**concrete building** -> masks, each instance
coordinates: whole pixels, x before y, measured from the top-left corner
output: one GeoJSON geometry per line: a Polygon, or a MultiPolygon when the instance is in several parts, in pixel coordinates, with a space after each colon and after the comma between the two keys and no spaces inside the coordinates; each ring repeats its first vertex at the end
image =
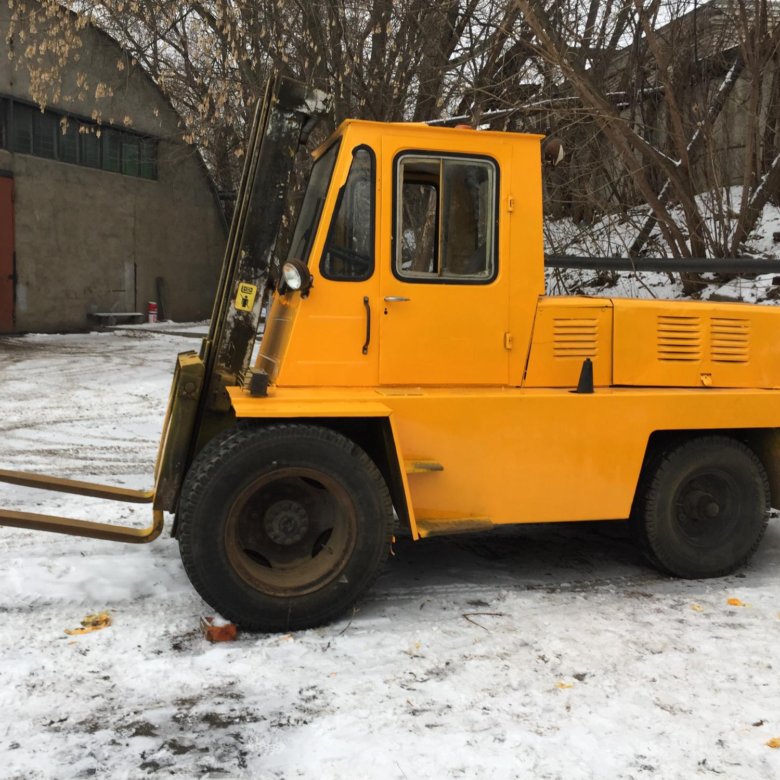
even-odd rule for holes
{"type": "Polygon", "coordinates": [[[43,111],[31,100],[31,76],[18,57],[25,44],[9,33],[9,7],[0,8],[0,332],[56,331],[88,328],[90,313],[145,312],[148,302],[158,299],[158,277],[166,291],[167,317],[181,321],[209,317],[226,234],[222,211],[196,148],[184,143],[179,118],[164,96],[111,38],[89,25],[82,30],[78,61],[65,66],[52,99],[43,111]]]}

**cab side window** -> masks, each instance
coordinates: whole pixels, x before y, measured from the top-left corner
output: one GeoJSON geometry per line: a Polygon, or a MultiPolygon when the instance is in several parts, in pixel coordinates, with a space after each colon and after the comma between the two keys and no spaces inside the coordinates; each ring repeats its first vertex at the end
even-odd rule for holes
{"type": "Polygon", "coordinates": [[[353,159],[346,182],[339,192],[333,218],[321,260],[320,270],[324,278],[340,281],[362,281],[372,276],[374,265],[374,154],[366,147],[359,147],[353,151],[353,159]]]}
{"type": "Polygon", "coordinates": [[[404,155],[396,162],[396,225],[394,271],[399,278],[424,282],[478,283],[491,281],[496,275],[496,217],[497,179],[495,163],[488,160],[441,156],[404,155]]]}

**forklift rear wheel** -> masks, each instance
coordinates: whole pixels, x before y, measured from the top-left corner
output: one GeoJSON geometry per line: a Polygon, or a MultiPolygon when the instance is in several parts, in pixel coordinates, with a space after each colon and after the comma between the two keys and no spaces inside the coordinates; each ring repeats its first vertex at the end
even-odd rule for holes
{"type": "Polygon", "coordinates": [[[297,423],[262,427],[239,427],[215,438],[196,458],[183,487],[177,519],[181,556],[189,578],[202,597],[223,615],[247,630],[279,631],[309,628],[330,621],[344,612],[371,586],[389,552],[393,520],[391,499],[384,479],[369,456],[351,440],[327,428],[297,423]]]}
{"type": "Polygon", "coordinates": [[[728,437],[711,435],[692,438],[677,444],[658,456],[651,464],[632,519],[641,544],[651,562],[673,575],[685,578],[707,578],[728,575],[747,562],[758,546],[766,528],[770,507],[769,483],[763,465],[753,451],[740,441],[728,437]]]}

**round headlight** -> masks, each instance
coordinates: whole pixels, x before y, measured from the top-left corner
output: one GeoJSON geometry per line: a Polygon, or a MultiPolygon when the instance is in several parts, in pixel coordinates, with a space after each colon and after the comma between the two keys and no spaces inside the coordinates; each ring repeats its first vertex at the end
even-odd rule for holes
{"type": "Polygon", "coordinates": [[[282,268],[282,274],[286,286],[292,290],[297,290],[301,289],[302,283],[302,278],[299,270],[293,263],[285,263],[282,268]]]}

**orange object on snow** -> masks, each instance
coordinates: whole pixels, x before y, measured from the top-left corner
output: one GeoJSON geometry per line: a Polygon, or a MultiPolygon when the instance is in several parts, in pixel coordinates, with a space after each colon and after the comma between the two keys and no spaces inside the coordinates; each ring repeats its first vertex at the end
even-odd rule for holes
{"type": "Polygon", "coordinates": [[[214,617],[201,617],[201,629],[206,639],[212,643],[219,642],[234,641],[237,637],[238,630],[236,625],[232,623],[214,624],[214,617]]]}

